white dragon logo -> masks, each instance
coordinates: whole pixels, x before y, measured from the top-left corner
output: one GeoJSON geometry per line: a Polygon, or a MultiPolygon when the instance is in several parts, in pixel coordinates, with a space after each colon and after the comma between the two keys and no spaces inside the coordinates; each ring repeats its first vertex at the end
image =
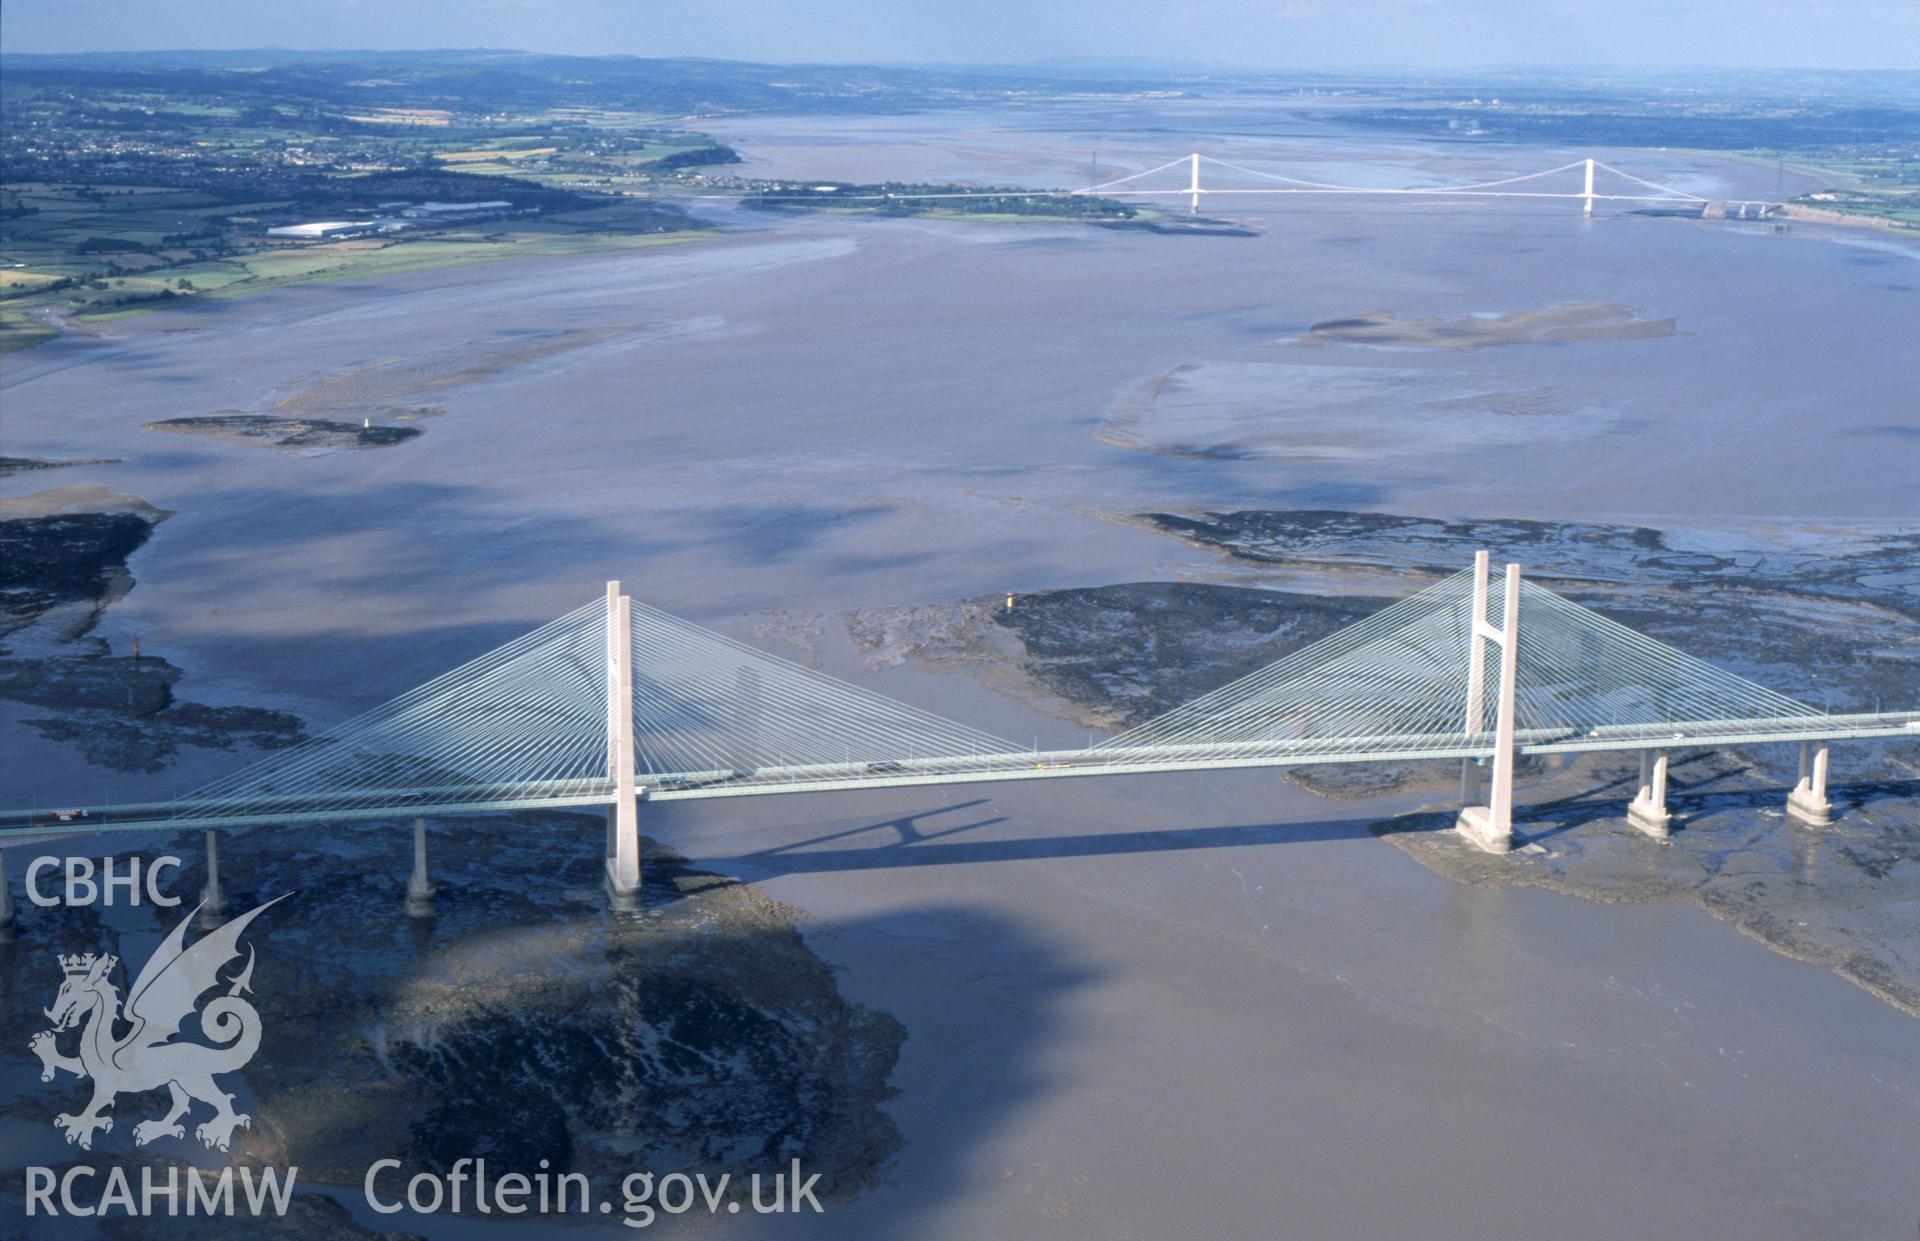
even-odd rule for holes
{"type": "Polygon", "coordinates": [[[227,983],[227,993],[214,997],[198,1010],[201,1033],[213,1043],[172,1042],[204,993],[222,984],[218,974],[239,957],[238,939],[250,922],[284,895],[230,921],[186,947],[184,934],[199,908],[182,920],[150,957],[133,984],[122,1013],[120,993],[109,979],[119,959],[111,955],[58,956],[66,977],[47,1016],[55,1025],[33,1037],[28,1047],[43,1062],[42,1081],[53,1081],[56,1068],[93,1081],[93,1099],[79,1116],[60,1114],[54,1121],[70,1142],[91,1150],[95,1131],[111,1131],[113,1118],[105,1114],[118,1095],[169,1087],[172,1102],[165,1118],[140,1122],[133,1130],[136,1146],[162,1137],[185,1137],[180,1121],[196,1100],[214,1107],[215,1115],[194,1131],[207,1148],[227,1151],[235,1128],[252,1126],[251,1116],[233,1111],[233,1096],[218,1088],[213,1076],[242,1069],[257,1051],[262,1033],[259,1013],[240,993],[250,991],[254,956],[249,947],[245,967],[227,983]],[[60,1054],[56,1036],[83,1023],[77,1057],[60,1054]]]}

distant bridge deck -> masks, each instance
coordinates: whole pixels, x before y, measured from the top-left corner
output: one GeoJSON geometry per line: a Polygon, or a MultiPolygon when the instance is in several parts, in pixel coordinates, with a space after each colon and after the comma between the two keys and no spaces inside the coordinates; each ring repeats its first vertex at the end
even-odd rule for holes
{"type": "Polygon", "coordinates": [[[763,190],[741,195],[741,201],[819,206],[841,203],[870,203],[881,208],[894,203],[980,200],[1096,198],[1185,199],[1190,212],[1197,213],[1204,197],[1375,196],[1433,200],[1513,199],[1579,202],[1589,218],[1598,202],[1663,205],[1706,212],[1717,203],[1723,210],[1736,209],[1740,218],[1763,218],[1784,204],[1766,199],[1712,199],[1640,177],[1593,158],[1572,161],[1553,168],[1486,181],[1449,185],[1392,186],[1336,184],[1270,172],[1194,152],[1140,172],[1077,189],[1036,189],[1006,188],[843,192],[840,186],[826,185],[804,190],[763,190]],[[1203,183],[1203,169],[1212,169],[1216,184],[1203,183]],[[1217,183],[1222,176],[1252,183],[1239,185],[1217,183]],[[1184,174],[1184,181],[1168,181],[1167,173],[1184,174]]]}

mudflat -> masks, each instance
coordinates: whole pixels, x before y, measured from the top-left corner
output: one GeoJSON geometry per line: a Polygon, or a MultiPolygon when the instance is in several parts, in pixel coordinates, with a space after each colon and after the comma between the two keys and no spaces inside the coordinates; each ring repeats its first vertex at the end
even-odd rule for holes
{"type": "MultiPolygon", "coordinates": [[[[1258,215],[1254,237],[1182,237],[1061,225],[774,216],[704,206],[725,237],[651,252],[520,262],[279,291],[16,352],[1,362],[10,454],[85,464],[0,479],[25,514],[64,507],[43,485],[70,479],[172,514],[74,600],[85,629],[42,632],[51,658],[165,658],[185,701],[284,713],[315,732],[595,597],[614,576],[636,597],[1013,740],[1066,749],[1110,719],[1312,633],[1311,607],[1253,596],[1278,591],[1354,610],[1408,593],[1487,544],[1671,642],[1844,710],[1875,684],[1906,685],[1915,639],[1911,505],[1914,245],[1805,226],[1784,237],[1734,222],[1610,216],[1523,204],[1405,216],[1298,207],[1258,215]],[[291,393],[319,394],[286,416],[431,405],[429,433],[383,451],[301,454],[144,427],[224,411],[268,414],[291,393]],[[1363,307],[1394,307],[1393,333],[1481,321],[1529,342],[1460,349],[1304,336],[1363,307]],[[1633,317],[1558,324],[1525,316],[1561,306],[1624,307],[1633,317]],[[1834,659],[1752,640],[1778,620],[1834,659]],[[424,378],[398,358],[448,358],[424,378]],[[992,616],[1011,592],[1019,625],[992,616]]],[[[1270,775],[1174,776],[648,807],[642,830],[700,871],[787,903],[806,952],[833,970],[819,1014],[879,1013],[905,1030],[885,1102],[847,1100],[838,1134],[874,1137],[884,1169],[819,1221],[758,1224],[778,1235],[1513,1235],[1782,1237],[1895,1234],[1909,1227],[1920,1023],[1845,953],[1910,971],[1912,753],[1851,754],[1846,814],[1815,837],[1771,823],[1777,769],[1710,773],[1674,846],[1631,839],[1608,812],[1542,811],[1516,882],[1485,882],[1409,845],[1441,778],[1323,796],[1270,775]]],[[[1217,141],[1219,113],[1170,101],[1117,118],[1085,104],[994,123],[929,114],[794,132],[778,117],[728,123],[751,172],[1075,184],[1087,125],[1121,129],[1101,160],[1147,168],[1198,141],[1303,171],[1449,155],[1254,115],[1217,141]]],[[[123,770],[37,728],[59,708],[0,702],[6,796],[104,784],[116,800],[157,800],[244,757],[181,738],[161,770],[123,770]]],[[[399,895],[398,851],[316,832],[299,866],[399,895]]],[[[1721,199],[1775,173],[1676,153],[1646,173],[1721,199]]],[[[56,1136],[29,1090],[5,1139],[20,1153],[56,1136]]],[[[540,822],[559,856],[592,858],[598,826],[540,822]]],[[[1554,152],[1477,151],[1475,176],[1530,170],[1554,152]]],[[[1542,773],[1522,801],[1556,800],[1606,772],[1542,773]]],[[[12,959],[21,993],[44,991],[40,952],[12,959]]]]}

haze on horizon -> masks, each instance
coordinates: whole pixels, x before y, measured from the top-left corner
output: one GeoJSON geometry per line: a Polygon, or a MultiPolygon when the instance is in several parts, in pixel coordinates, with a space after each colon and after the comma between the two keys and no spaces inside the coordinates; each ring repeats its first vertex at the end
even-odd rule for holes
{"type": "Polygon", "coordinates": [[[301,6],[262,5],[250,0],[9,0],[0,11],[0,49],[17,52],[291,49],[295,50],[497,48],[580,55],[694,56],[768,62],[1023,63],[1077,58],[1306,70],[1385,65],[1445,68],[1506,64],[1585,66],[1861,69],[1920,69],[1920,5],[1908,0],[1829,0],[1817,5],[1775,0],[1196,0],[1175,7],[1149,0],[1055,0],[1043,6],[1009,0],[697,0],[332,0],[301,6]]]}

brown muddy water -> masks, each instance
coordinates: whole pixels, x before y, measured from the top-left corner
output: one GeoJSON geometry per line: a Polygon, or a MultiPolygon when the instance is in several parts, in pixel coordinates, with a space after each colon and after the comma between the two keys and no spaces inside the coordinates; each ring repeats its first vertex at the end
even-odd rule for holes
{"type": "MultiPolygon", "coordinates": [[[[87,463],[0,480],[9,498],[57,485],[100,487],[170,514],[125,561],[132,580],[80,640],[166,659],[183,701],[288,713],[322,728],[594,597],[611,576],[646,601],[1026,744],[1080,745],[1086,728],[1002,670],[883,658],[848,634],[847,617],[1017,592],[1174,580],[1301,585],[1157,529],[1138,514],[1328,509],[1649,525],[1683,548],[1819,548],[1913,532],[1920,245],[1830,229],[1761,227],[1515,203],[1475,209],[1428,202],[1236,208],[1258,237],[1165,237],[1058,225],[783,217],[704,206],[732,235],[700,247],[421,274],[197,304],[5,358],[6,454],[87,463]],[[284,452],[254,439],[158,434],[156,421],[293,412],[300,419],[413,427],[423,434],[369,450],[284,452]],[[1481,348],[1432,347],[1418,334],[1297,344],[1314,326],[1387,313],[1404,325],[1484,322],[1481,348]],[[1575,306],[1672,331],[1525,333],[1575,306]]],[[[1416,790],[1337,802],[1255,772],[650,807],[642,827],[700,871],[745,880],[790,907],[808,951],[832,965],[842,1000],[904,1028],[885,1111],[901,1141],[878,1174],[819,1220],[723,1218],[718,1236],[1898,1237],[1920,1220],[1920,1022],[1820,964],[1788,958],[1678,899],[1604,904],[1541,888],[1457,882],[1377,839],[1368,826],[1427,801],[1416,790]]],[[[1261,109],[1166,104],[828,121],[736,120],[719,127],[761,173],[1078,185],[1090,160],[1118,176],[1196,149],[1313,178],[1484,179],[1563,163],[1572,152],[1377,142],[1261,109]]],[[[1,792],[9,802],[163,798],[248,757],[185,742],[160,772],[90,766],[71,743],[23,724],[47,708],[0,702],[1,792]]],[[[1612,153],[1609,162],[1713,196],[1771,189],[1773,171],[1683,156],[1612,153]]],[[[396,916],[402,874],[343,845],[336,865],[362,878],[368,918],[396,916]]],[[[1423,580],[1395,561],[1320,584],[1378,597],[1423,580]]],[[[21,1155],[53,1131],[10,1113],[0,1139],[21,1155]]],[[[1912,643],[1912,620],[1889,614],[1888,648],[1912,643]]]]}

